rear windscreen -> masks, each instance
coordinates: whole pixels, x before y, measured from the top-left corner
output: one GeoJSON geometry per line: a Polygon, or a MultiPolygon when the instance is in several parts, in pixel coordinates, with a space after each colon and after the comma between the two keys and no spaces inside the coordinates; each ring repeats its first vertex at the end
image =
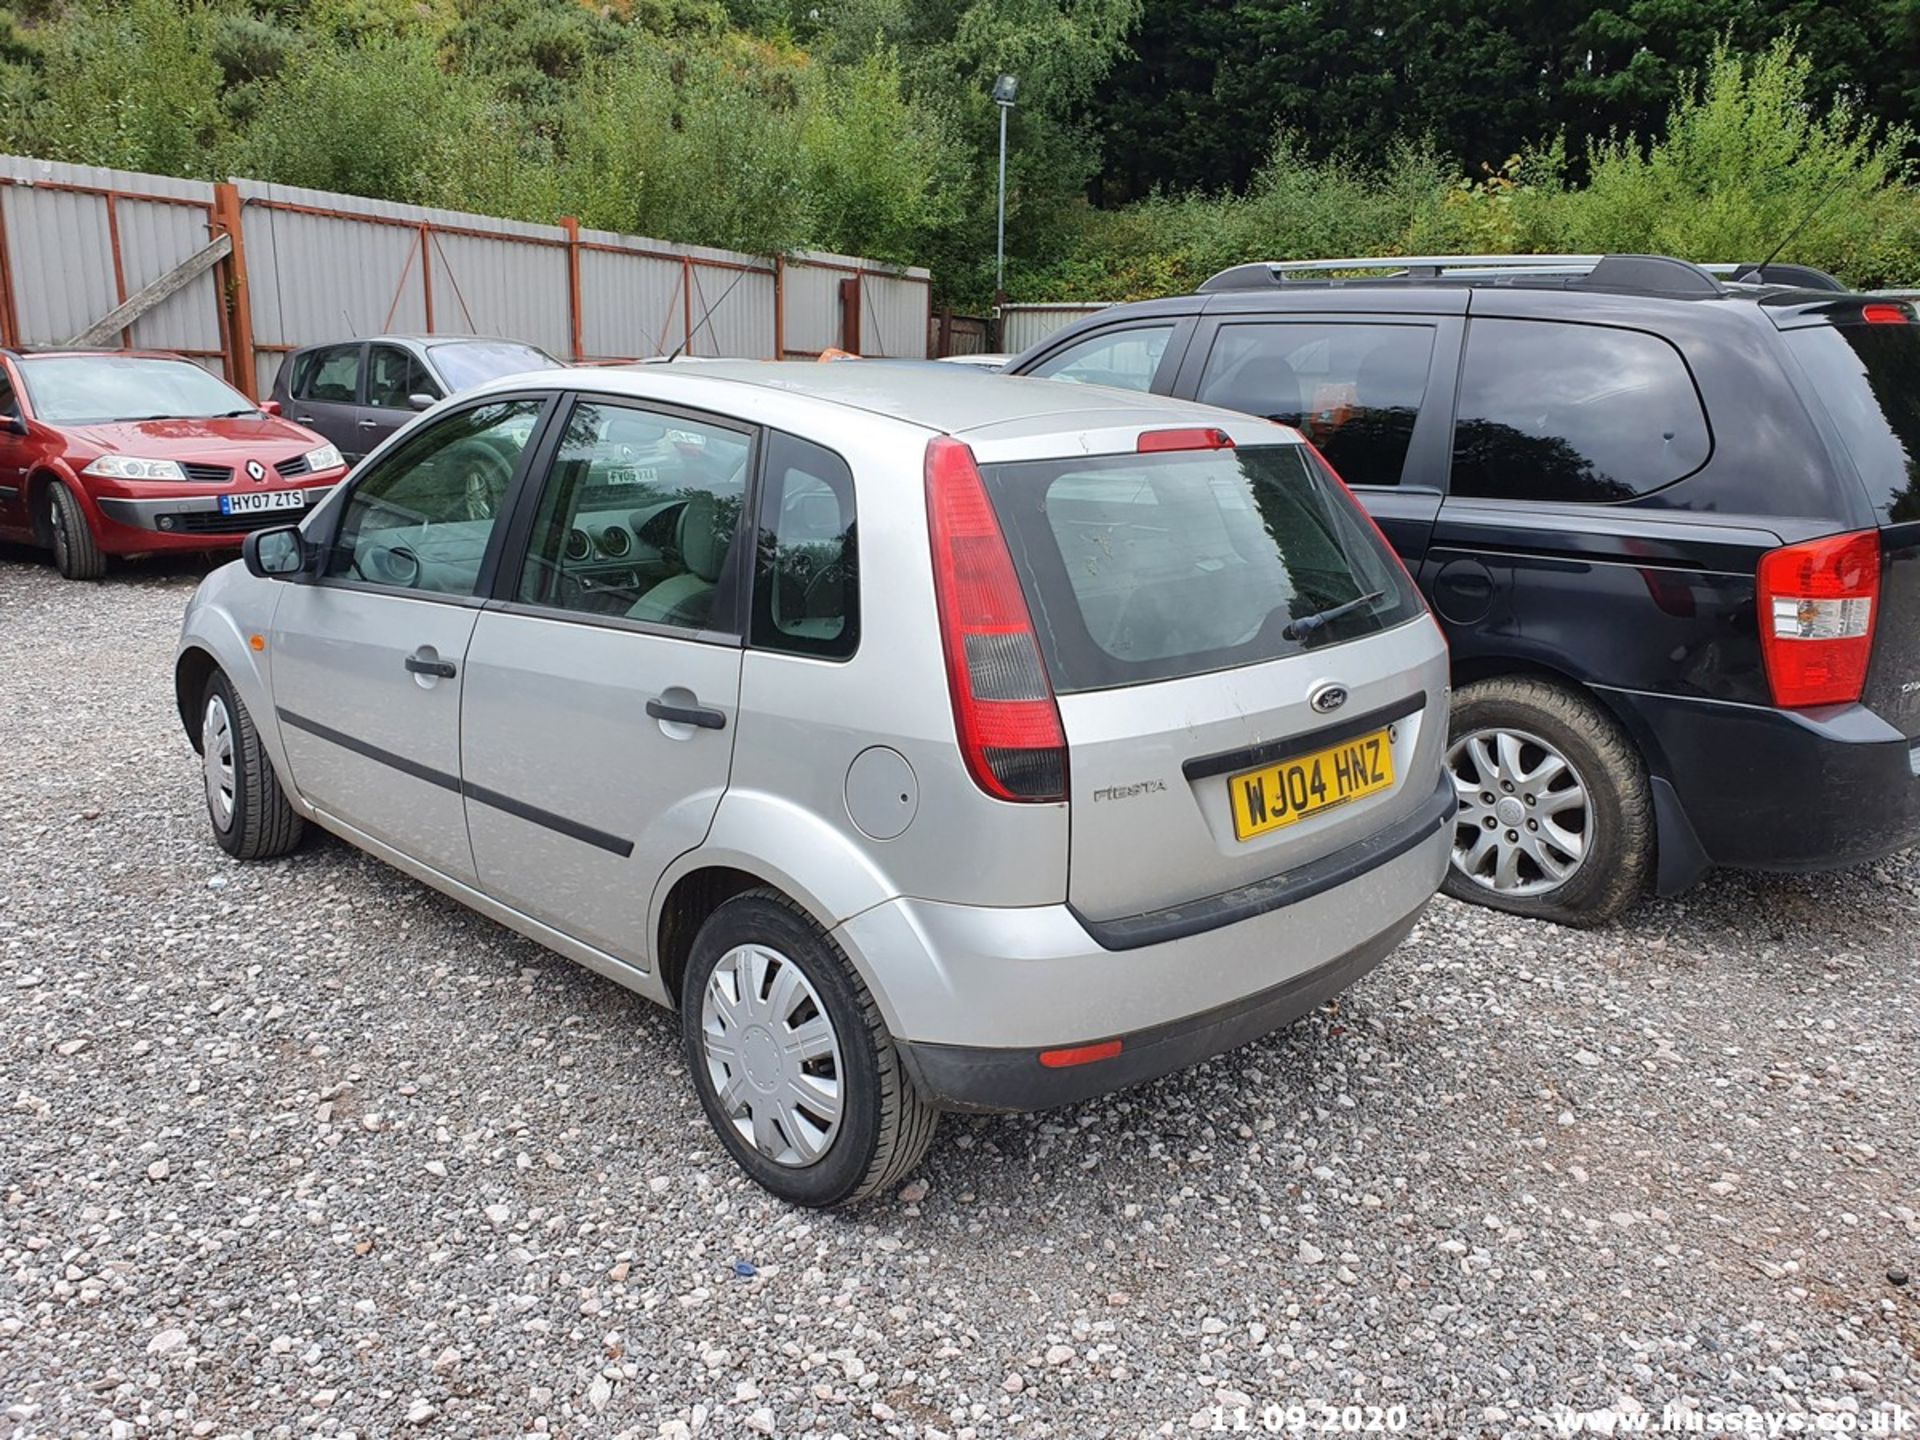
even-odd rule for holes
{"type": "Polygon", "coordinates": [[[1920,324],[1858,324],[1804,328],[1786,332],[1787,344],[1810,379],[1814,391],[1840,429],[1850,455],[1863,478],[1883,524],[1920,520],[1920,324]]]}
{"type": "Polygon", "coordinates": [[[1025,462],[984,467],[982,473],[1018,569],[1056,691],[1067,693],[1178,677],[1245,665],[1378,632],[1420,614],[1420,602],[1400,566],[1347,495],[1304,446],[1290,445],[1025,462]],[[1351,610],[1288,638],[1287,627],[1358,600],[1351,610]]]}

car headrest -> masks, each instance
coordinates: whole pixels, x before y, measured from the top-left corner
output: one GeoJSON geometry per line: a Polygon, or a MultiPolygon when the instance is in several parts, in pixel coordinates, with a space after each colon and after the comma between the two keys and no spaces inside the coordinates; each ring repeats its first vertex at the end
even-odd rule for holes
{"type": "Polygon", "coordinates": [[[695,491],[688,494],[678,522],[677,545],[684,563],[690,572],[709,582],[717,581],[723,568],[731,535],[722,532],[718,502],[710,492],[695,491]]]}

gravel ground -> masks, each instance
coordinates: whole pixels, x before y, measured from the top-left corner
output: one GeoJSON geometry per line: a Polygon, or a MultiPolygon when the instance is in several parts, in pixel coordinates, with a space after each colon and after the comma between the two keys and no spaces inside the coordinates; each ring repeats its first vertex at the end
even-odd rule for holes
{"type": "Polygon", "coordinates": [[[921,1174],[901,1194],[846,1215],[796,1213],[746,1183],[716,1145],[684,1078],[672,1017],[328,839],[264,867],[233,864],[209,840],[193,757],[172,711],[169,660],[192,568],[121,567],[101,586],[71,585],[17,550],[0,563],[0,1436],[233,1434],[1121,1436],[1191,1433],[1273,1405],[1405,1406],[1408,1434],[1534,1434],[1563,1407],[1660,1417],[1670,1402],[1814,1419],[1920,1402],[1920,1240],[1915,1118],[1920,857],[1816,879],[1725,876],[1603,933],[1578,934],[1439,902],[1405,948],[1339,1005],[1245,1050],[1137,1091],[1044,1116],[947,1121],[921,1174]]]}

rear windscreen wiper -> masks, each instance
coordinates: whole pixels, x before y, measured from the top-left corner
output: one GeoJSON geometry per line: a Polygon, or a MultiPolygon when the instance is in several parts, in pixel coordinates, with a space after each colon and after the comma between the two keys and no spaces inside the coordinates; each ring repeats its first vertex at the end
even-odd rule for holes
{"type": "Polygon", "coordinates": [[[1385,592],[1377,590],[1360,596],[1350,601],[1292,620],[1282,632],[1283,638],[1290,641],[1305,640],[1330,623],[1376,602],[1384,597],[1385,592]]]}

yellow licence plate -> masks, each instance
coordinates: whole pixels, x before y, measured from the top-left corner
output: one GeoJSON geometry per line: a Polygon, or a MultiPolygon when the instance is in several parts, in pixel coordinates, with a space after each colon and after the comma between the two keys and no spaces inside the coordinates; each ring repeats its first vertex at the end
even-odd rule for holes
{"type": "Polygon", "coordinates": [[[1390,789],[1395,782],[1389,733],[1384,728],[1318,751],[1231,777],[1228,785],[1236,839],[1244,841],[1364,796],[1390,789]]]}

